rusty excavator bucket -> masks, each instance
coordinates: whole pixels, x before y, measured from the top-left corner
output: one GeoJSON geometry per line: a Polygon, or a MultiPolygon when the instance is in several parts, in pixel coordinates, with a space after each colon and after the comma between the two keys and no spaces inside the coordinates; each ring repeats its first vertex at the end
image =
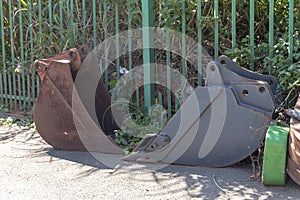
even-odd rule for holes
{"type": "MultiPolygon", "coordinates": [[[[214,167],[227,166],[238,162],[247,157],[257,149],[262,141],[270,124],[275,106],[274,96],[276,92],[277,80],[273,77],[254,73],[241,67],[225,56],[221,56],[218,60],[209,63],[206,69],[206,85],[197,87],[168,122],[161,132],[145,135],[134,151],[123,159],[127,161],[133,161],[161,163],[173,163],[214,167]]],[[[85,124],[77,115],[82,110],[73,111],[72,106],[72,96],[76,95],[76,90],[79,91],[81,86],[74,83],[74,78],[81,75],[76,73],[78,69],[86,68],[87,77],[96,76],[94,72],[89,72],[89,66],[96,65],[91,60],[97,60],[91,52],[84,62],[80,52],[76,49],[72,49],[60,55],[47,59],[36,60],[34,66],[42,81],[39,95],[34,108],[34,118],[38,131],[45,140],[55,148],[63,150],[74,150],[83,151],[87,150],[83,143],[84,137],[91,137],[94,144],[88,150],[97,152],[122,154],[121,149],[116,146],[110,136],[113,136],[113,130],[118,129],[112,116],[109,93],[105,88],[102,79],[98,82],[95,105],[98,122],[106,135],[100,133],[102,139],[93,139],[97,131],[87,131],[79,136],[75,123],[79,121],[85,124]]],[[[85,102],[89,105],[92,101],[88,97],[85,102]]],[[[91,91],[82,90],[87,93],[91,91]]]]}
{"type": "Polygon", "coordinates": [[[290,126],[289,142],[288,147],[288,152],[289,152],[287,160],[287,172],[290,177],[299,185],[300,185],[300,94],[299,94],[294,110],[289,110],[289,115],[291,115],[290,126]]]}
{"type": "MultiPolygon", "coordinates": [[[[74,116],[72,110],[72,97],[74,90],[74,79],[80,66],[81,66],[88,49],[83,47],[79,50],[75,48],[53,57],[46,59],[39,59],[34,62],[34,66],[41,80],[41,85],[39,94],[36,103],[35,103],[33,115],[37,130],[45,141],[57,149],[75,151],[87,151],[78,134],[77,130],[74,123],[74,116]]],[[[112,135],[114,129],[118,129],[117,125],[113,121],[111,113],[106,111],[110,106],[110,95],[105,89],[104,83],[101,79],[98,84],[96,93],[97,99],[96,109],[99,111],[97,116],[101,122],[104,130],[108,135],[112,135]]],[[[104,140],[98,140],[96,145],[93,150],[106,153],[122,153],[121,150],[111,145],[111,139],[103,135],[104,140]]]]}

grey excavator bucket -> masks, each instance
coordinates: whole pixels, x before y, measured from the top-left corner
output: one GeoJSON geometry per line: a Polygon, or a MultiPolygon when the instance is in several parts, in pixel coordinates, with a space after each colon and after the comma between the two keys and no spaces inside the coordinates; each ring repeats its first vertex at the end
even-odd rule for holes
{"type": "Polygon", "coordinates": [[[265,76],[251,72],[239,66],[226,57],[220,57],[222,64],[218,62],[210,62],[207,67],[206,87],[197,87],[190,97],[185,101],[181,107],[169,121],[164,128],[159,134],[150,134],[145,136],[133,153],[124,158],[128,161],[151,162],[174,163],[190,165],[197,165],[211,167],[219,167],[231,165],[242,160],[247,157],[257,149],[263,140],[272,118],[272,115],[275,105],[272,89],[275,91],[277,82],[275,78],[271,76],[265,76]],[[272,87],[267,83],[272,81],[272,87]]]}

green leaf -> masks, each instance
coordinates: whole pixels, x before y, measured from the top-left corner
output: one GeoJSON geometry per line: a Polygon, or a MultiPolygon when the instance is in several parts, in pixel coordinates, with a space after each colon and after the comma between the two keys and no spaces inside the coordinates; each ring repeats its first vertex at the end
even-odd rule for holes
{"type": "Polygon", "coordinates": [[[107,84],[111,87],[115,87],[118,81],[116,80],[112,80],[107,84]]]}

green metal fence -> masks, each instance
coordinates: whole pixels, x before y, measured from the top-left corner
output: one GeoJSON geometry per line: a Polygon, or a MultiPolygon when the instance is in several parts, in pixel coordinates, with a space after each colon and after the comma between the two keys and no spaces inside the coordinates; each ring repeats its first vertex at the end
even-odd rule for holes
{"type": "MultiPolygon", "coordinates": [[[[12,111],[31,111],[39,90],[40,82],[34,71],[33,66],[34,59],[46,57],[81,44],[86,44],[91,47],[95,47],[100,41],[122,31],[136,28],[153,26],[158,27],[169,27],[192,37],[206,48],[214,59],[226,50],[233,49],[238,46],[242,36],[238,33],[243,26],[247,27],[242,34],[248,41],[250,66],[245,66],[255,71],[255,62],[256,46],[259,42],[258,34],[260,23],[268,23],[269,58],[273,56],[274,36],[274,28],[281,26],[274,20],[278,13],[286,13],[288,24],[287,30],[288,34],[288,58],[292,60],[295,26],[295,12],[299,12],[299,4],[294,5],[294,0],[285,1],[285,10],[278,10],[278,6],[274,0],[259,2],[269,10],[267,14],[267,22],[259,19],[262,13],[255,11],[255,5],[259,1],[249,0],[215,1],[193,0],[189,1],[181,0],[174,1],[160,0],[156,1],[152,0],[95,0],[91,1],[67,0],[39,0],[35,1],[29,0],[18,1],[10,0],[0,0],[1,55],[0,60],[1,64],[0,71],[0,104],[12,111]],[[249,24],[240,24],[241,18],[249,24]]],[[[128,40],[129,53],[126,59],[120,59],[118,50],[119,40],[116,41],[116,50],[115,71],[119,71],[120,65],[130,69],[137,65],[142,63],[146,64],[144,76],[145,80],[151,80],[155,74],[149,63],[156,62],[156,52],[152,49],[143,48],[143,52],[131,52],[131,39],[129,35],[128,40]]],[[[175,62],[183,75],[188,77],[189,67],[183,58],[178,65],[178,58],[167,51],[164,58],[167,65],[173,67],[175,62]]],[[[147,108],[154,102],[154,86],[145,86],[143,93],[147,108]]],[[[202,48],[198,50],[197,85],[202,85],[202,48]]],[[[144,45],[152,40],[151,34],[144,32],[144,45]]],[[[171,94],[169,90],[167,94],[168,102],[168,112],[171,116],[171,94]]],[[[186,56],[185,41],[183,37],[182,42],[182,56],[186,56]]],[[[105,83],[109,82],[109,72],[105,71],[105,83]]],[[[168,75],[168,86],[172,80],[168,75]]],[[[136,94],[137,102],[140,95],[136,94]]],[[[158,100],[162,98],[160,93],[158,100]]]]}

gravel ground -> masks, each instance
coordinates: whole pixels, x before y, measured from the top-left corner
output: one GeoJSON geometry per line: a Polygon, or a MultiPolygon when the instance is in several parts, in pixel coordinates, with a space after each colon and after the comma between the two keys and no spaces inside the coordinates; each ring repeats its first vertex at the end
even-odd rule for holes
{"type": "Polygon", "coordinates": [[[34,129],[30,129],[14,125],[0,127],[0,156],[1,160],[0,171],[0,199],[73,199],[128,199],[132,200],[139,199],[217,199],[300,199],[300,187],[291,180],[287,179],[286,187],[265,187],[259,181],[251,180],[252,170],[251,165],[244,162],[235,166],[226,168],[207,168],[171,165],[158,171],[153,171],[145,170],[143,165],[133,164],[129,167],[124,167],[115,171],[103,165],[88,153],[80,152],[69,152],[54,150],[41,139],[39,135],[34,129]]]}

